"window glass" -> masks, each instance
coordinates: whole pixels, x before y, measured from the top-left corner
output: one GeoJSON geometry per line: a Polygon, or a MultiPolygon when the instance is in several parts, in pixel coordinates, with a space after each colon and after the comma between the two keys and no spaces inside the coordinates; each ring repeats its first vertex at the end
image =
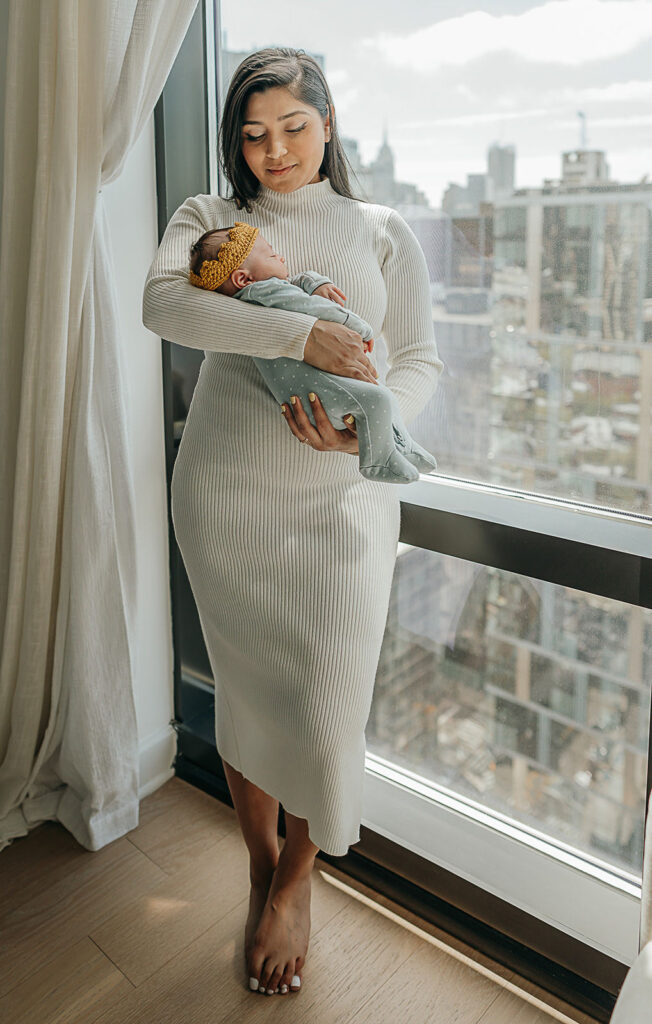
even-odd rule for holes
{"type": "MultiPolygon", "coordinates": [[[[235,0],[221,3],[221,98],[239,61],[254,50],[281,43],[306,50],[321,64],[332,90],[338,126],[356,196],[397,209],[414,231],[427,261],[435,336],[445,367],[435,394],[409,427],[415,438],[438,457],[438,473],[649,516],[652,460],[652,181],[649,102],[652,97],[652,23],[636,17],[633,3],[594,4],[592,32],[585,32],[584,5],[506,1],[481,8],[469,2],[331,2],[326,8],[251,0],[245,11],[235,0]]],[[[652,614],[643,609],[400,544],[387,626],[367,733],[368,749],[574,846],[640,874],[652,671],[652,614]]],[[[387,357],[380,337],[376,348],[382,380],[387,357]]]]}
{"type": "MultiPolygon", "coordinates": [[[[592,3],[591,31],[587,31],[585,2],[570,0],[563,4],[510,0],[483,6],[469,2],[330,2],[327,8],[250,0],[245,13],[236,0],[223,0],[221,7],[221,96],[239,62],[251,51],[274,44],[303,48],[321,64],[333,93],[338,127],[357,196],[397,209],[419,238],[429,267],[435,336],[445,367],[436,392],[409,429],[438,459],[438,473],[649,515],[652,462],[652,180],[652,144],[649,132],[652,91],[652,23],[633,2],[592,3]]],[[[382,379],[386,370],[386,349],[380,337],[376,349],[382,379]]]]}
{"type": "Polygon", "coordinates": [[[397,561],[385,635],[366,735],[367,750],[562,842],[641,876],[652,668],[652,611],[401,544],[397,561]]]}

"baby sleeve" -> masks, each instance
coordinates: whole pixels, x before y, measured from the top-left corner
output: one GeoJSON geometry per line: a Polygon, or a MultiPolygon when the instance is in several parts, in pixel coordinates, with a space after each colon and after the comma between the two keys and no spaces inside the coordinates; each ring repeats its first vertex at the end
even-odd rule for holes
{"type": "MultiPolygon", "coordinates": [[[[327,298],[314,294],[309,294],[289,280],[274,277],[250,283],[240,290],[238,298],[245,302],[258,304],[270,307],[309,312],[316,318],[337,322],[360,334],[363,340],[369,340],[373,334],[371,326],[352,311],[327,298]]],[[[275,358],[271,354],[265,358],[275,358]]]]}
{"type": "Polygon", "coordinates": [[[303,289],[308,295],[312,295],[315,290],[323,284],[329,283],[333,283],[330,278],[320,274],[315,271],[310,270],[299,273],[289,279],[291,283],[303,289]]]}
{"type": "Polygon", "coordinates": [[[429,274],[424,254],[413,231],[397,211],[392,209],[386,223],[386,255],[381,267],[387,294],[387,306],[382,332],[387,347],[388,367],[385,383],[396,397],[405,423],[412,421],[425,406],[436,390],[444,365],[438,354],[434,331],[429,274]]]}
{"type": "Polygon", "coordinates": [[[190,284],[188,279],[190,246],[200,235],[216,225],[207,222],[201,211],[207,199],[224,204],[224,224],[228,224],[234,213],[220,197],[205,197],[201,196],[187,198],[171,217],[145,281],[142,306],[142,319],[145,326],[162,338],[191,348],[235,353],[266,358],[287,357],[302,360],[306,341],[317,317],[304,312],[281,309],[263,310],[218,292],[204,290],[190,284]]]}

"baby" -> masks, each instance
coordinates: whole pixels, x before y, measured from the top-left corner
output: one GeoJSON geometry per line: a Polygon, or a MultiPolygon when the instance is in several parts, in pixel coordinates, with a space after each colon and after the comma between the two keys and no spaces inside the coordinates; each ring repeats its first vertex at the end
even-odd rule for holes
{"type": "MultiPolygon", "coordinates": [[[[358,441],[360,473],[367,478],[390,483],[405,483],[418,480],[419,474],[438,467],[435,458],[411,438],[403,421],[395,396],[387,386],[329,373],[304,362],[286,357],[271,359],[252,357],[270,390],[279,403],[288,402],[290,395],[298,395],[309,419],[316,426],[308,397],[309,392],[316,392],[335,429],[345,429],[344,415],[353,413],[358,441]]],[[[373,349],[372,327],[343,304],[345,297],[329,278],[312,270],[306,270],[290,278],[283,257],[277,254],[257,228],[237,220],[233,227],[208,231],[191,246],[189,280],[193,285],[257,304],[292,310],[346,325],[362,337],[366,352],[373,349]]]]}

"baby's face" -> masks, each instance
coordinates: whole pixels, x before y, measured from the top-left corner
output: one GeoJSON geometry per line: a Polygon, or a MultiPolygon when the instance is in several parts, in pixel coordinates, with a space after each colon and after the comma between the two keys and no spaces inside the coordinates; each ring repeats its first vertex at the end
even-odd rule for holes
{"type": "Polygon", "coordinates": [[[272,277],[277,277],[284,280],[290,276],[285,264],[285,258],[276,252],[267,240],[259,233],[252,249],[243,266],[255,281],[266,280],[272,277]]]}

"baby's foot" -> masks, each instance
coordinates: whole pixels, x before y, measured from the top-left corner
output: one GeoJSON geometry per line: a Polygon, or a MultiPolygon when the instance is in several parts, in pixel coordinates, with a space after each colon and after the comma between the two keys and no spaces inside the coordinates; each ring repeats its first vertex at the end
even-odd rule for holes
{"type": "Polygon", "coordinates": [[[360,467],[360,471],[366,478],[391,483],[413,482],[419,479],[419,472],[415,466],[397,450],[393,450],[389,457],[384,465],[360,467]]]}
{"type": "Polygon", "coordinates": [[[402,449],[406,449],[406,444],[405,440],[394,424],[392,424],[393,433],[395,442],[397,446],[402,449]]]}
{"type": "Polygon", "coordinates": [[[310,931],[311,872],[306,872],[298,876],[282,881],[275,875],[257,928],[254,935],[249,960],[249,976],[259,980],[259,990],[271,995],[278,989],[281,994],[300,990],[301,974],[308,947],[310,931]]]}

